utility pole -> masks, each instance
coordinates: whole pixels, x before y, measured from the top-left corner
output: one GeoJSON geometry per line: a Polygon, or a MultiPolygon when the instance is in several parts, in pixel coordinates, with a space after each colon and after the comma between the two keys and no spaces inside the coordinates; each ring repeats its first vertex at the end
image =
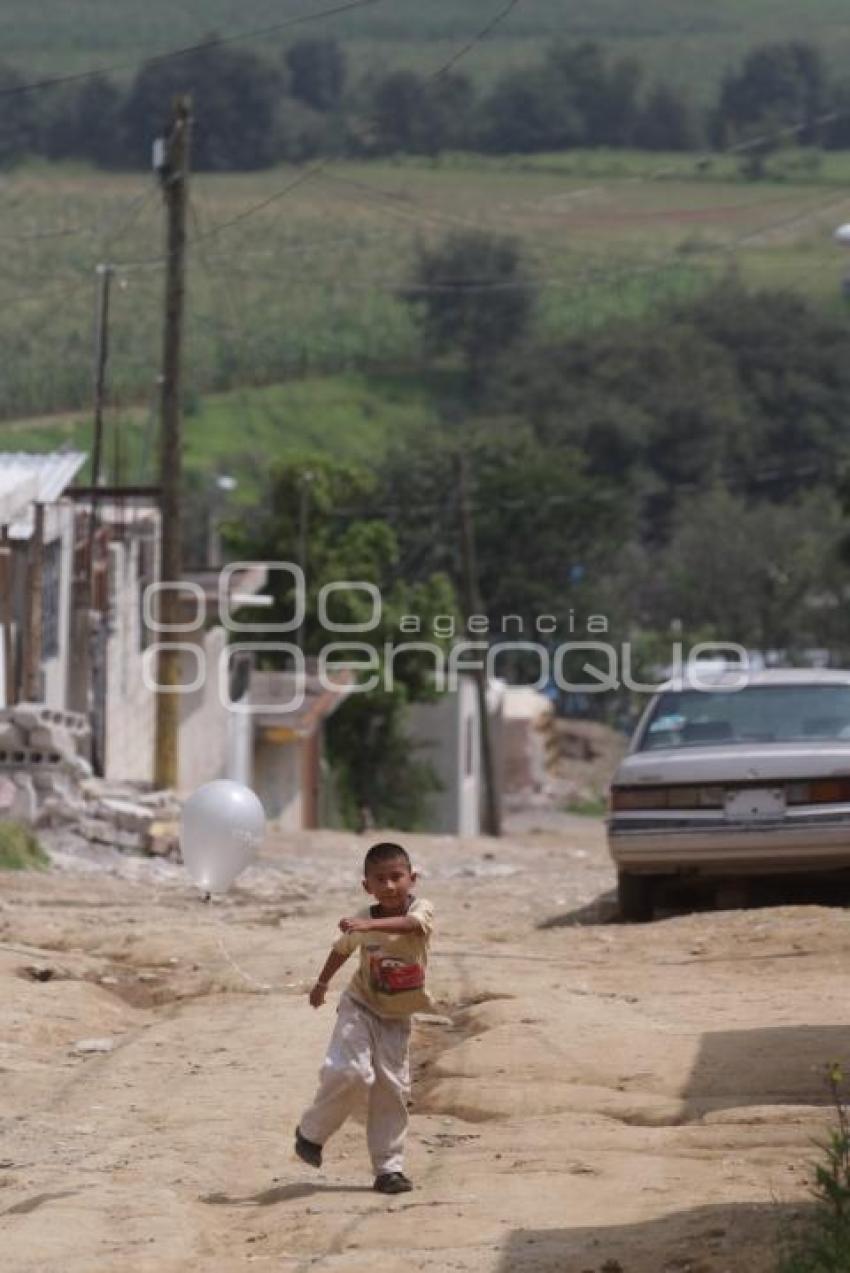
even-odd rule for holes
{"type": "Polygon", "coordinates": [[[12,666],[12,651],[11,628],[13,617],[12,594],[13,579],[12,566],[12,552],[7,527],[3,525],[0,529],[0,707],[10,706],[15,702],[16,692],[16,681],[15,670],[12,666]]]}
{"type": "Polygon", "coordinates": [[[89,607],[91,600],[94,548],[98,517],[97,508],[103,449],[103,419],[105,399],[106,370],[109,351],[109,307],[112,266],[101,262],[96,268],[99,284],[99,292],[95,371],[94,420],[91,484],[93,489],[92,494],[86,567],[86,599],[89,607]]]}
{"type": "MultiPolygon", "coordinates": [[[[468,492],[468,467],[466,454],[462,449],[458,458],[458,486],[464,593],[464,602],[467,618],[471,615],[482,613],[478,588],[473,521],[468,492]]],[[[485,667],[480,667],[474,672],[481,731],[481,755],[485,786],[486,833],[496,837],[501,836],[501,819],[499,795],[496,784],[494,760],[487,700],[487,681],[485,667]]]]}
{"type": "MultiPolygon", "coordinates": [[[[154,149],[166,209],[167,225],[166,273],[160,440],[161,530],[160,583],[179,584],[182,568],[181,515],[181,379],[190,131],[191,125],[191,101],[186,95],[175,99],[169,132],[161,147],[154,149]]],[[[179,780],[179,741],[180,701],[178,693],[181,666],[179,651],[161,648],[158,657],[156,712],[155,781],[158,788],[176,788],[179,780]]],[[[179,603],[176,589],[170,588],[159,594],[159,621],[165,630],[160,635],[166,644],[169,640],[169,629],[179,622],[179,603]]]]}
{"type": "Polygon", "coordinates": [[[103,774],[103,758],[100,752],[96,697],[101,681],[97,671],[102,654],[100,641],[103,616],[94,612],[94,579],[98,517],[103,454],[104,414],[106,395],[106,374],[109,352],[109,305],[113,266],[101,262],[95,267],[98,284],[95,347],[91,497],[84,564],[75,599],[73,645],[75,653],[72,705],[77,709],[84,712],[91,724],[91,760],[95,773],[103,774]]]}
{"type": "MultiPolygon", "coordinates": [[[[300,477],[298,528],[298,564],[306,579],[307,568],[310,495],[310,484],[313,478],[313,473],[305,470],[300,477]]],[[[297,645],[302,654],[304,650],[306,621],[306,614],[298,629],[297,636],[297,645]]]]}

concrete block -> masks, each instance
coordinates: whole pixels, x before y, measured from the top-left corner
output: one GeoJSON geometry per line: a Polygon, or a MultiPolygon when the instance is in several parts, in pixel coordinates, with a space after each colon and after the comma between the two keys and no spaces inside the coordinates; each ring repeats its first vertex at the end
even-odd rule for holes
{"type": "Polygon", "coordinates": [[[152,822],[148,828],[145,843],[145,849],[148,854],[156,856],[176,856],[179,851],[179,822],[172,820],[152,822]]]}
{"type": "Polygon", "coordinates": [[[110,797],[102,797],[97,801],[98,816],[110,819],[116,826],[124,830],[146,832],[154,818],[154,811],[140,804],[127,800],[110,797]]]}
{"type": "Polygon", "coordinates": [[[38,816],[38,798],[31,779],[27,773],[18,773],[14,775],[15,796],[9,812],[11,818],[34,826],[38,816]]]}

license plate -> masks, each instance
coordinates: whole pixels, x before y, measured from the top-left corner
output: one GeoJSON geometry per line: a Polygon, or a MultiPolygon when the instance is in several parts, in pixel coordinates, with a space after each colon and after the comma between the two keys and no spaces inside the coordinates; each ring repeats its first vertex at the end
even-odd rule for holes
{"type": "Polygon", "coordinates": [[[732,792],[727,795],[725,803],[725,815],[728,820],[751,822],[769,821],[784,817],[786,807],[785,794],[782,789],[754,789],[732,792]]]}

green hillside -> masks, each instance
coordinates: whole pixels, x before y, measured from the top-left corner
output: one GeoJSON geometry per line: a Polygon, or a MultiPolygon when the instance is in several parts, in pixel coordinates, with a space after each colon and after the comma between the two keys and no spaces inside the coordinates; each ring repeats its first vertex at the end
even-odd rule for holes
{"type": "MultiPolygon", "coordinates": [[[[835,297],[845,260],[832,241],[831,231],[847,214],[848,157],[837,153],[818,160],[791,152],[775,157],[776,177],[761,184],[740,180],[734,158],[718,159],[704,172],[690,157],[599,152],[549,156],[508,164],[465,157],[443,163],[339,163],[280,199],[292,180],[292,170],[196,177],[192,184],[192,236],[207,234],[190,252],[187,321],[187,384],[196,396],[358,369],[413,366],[419,342],[399,291],[409,279],[417,243],[469,224],[519,237],[530,268],[541,284],[538,323],[555,335],[649,309],[671,294],[693,294],[733,267],[752,283],[789,284],[811,295],[835,297]]],[[[156,186],[146,174],[118,175],[40,165],[16,171],[7,199],[0,203],[0,236],[15,245],[0,283],[0,419],[11,420],[76,409],[90,402],[96,263],[108,259],[117,269],[111,312],[110,387],[116,407],[150,402],[161,355],[162,212],[156,186]]]]}
{"type": "MultiPolygon", "coordinates": [[[[529,60],[542,42],[556,35],[604,40],[670,75],[671,70],[685,83],[703,85],[706,90],[743,49],[762,41],[803,36],[819,43],[837,70],[850,55],[850,12],[844,0],[809,0],[804,9],[796,0],[644,0],[637,6],[633,0],[523,0],[505,22],[465,60],[469,73],[488,78],[504,65],[529,60]]],[[[55,72],[128,62],[217,33],[228,34],[264,27],[334,7],[330,0],[282,4],[276,0],[204,0],[204,4],[176,6],[165,0],[150,0],[142,6],[126,0],[44,0],[38,7],[25,0],[6,0],[2,59],[20,69],[55,72]]],[[[435,68],[504,7],[499,0],[432,0],[425,6],[417,0],[382,0],[352,13],[306,22],[254,42],[254,47],[267,51],[280,43],[309,34],[336,34],[344,41],[356,69],[393,63],[435,68]]]]}

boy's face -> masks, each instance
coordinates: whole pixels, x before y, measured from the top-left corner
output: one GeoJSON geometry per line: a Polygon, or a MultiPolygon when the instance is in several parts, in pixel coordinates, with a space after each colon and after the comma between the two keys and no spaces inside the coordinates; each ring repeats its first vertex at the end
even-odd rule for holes
{"type": "Polygon", "coordinates": [[[383,909],[390,911],[403,910],[416,879],[416,875],[409,867],[405,859],[400,856],[370,866],[366,872],[363,886],[366,892],[374,896],[383,909]]]}

